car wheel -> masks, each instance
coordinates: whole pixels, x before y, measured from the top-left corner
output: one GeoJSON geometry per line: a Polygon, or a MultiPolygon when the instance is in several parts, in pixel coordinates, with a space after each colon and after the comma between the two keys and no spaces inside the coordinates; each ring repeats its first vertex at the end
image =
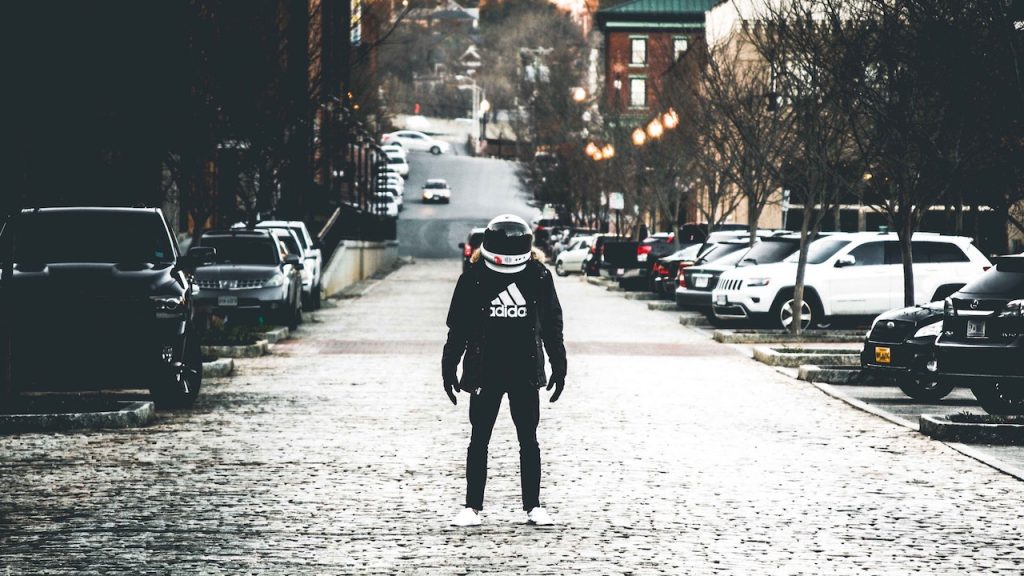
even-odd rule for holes
{"type": "Polygon", "coordinates": [[[181,365],[171,369],[170,373],[162,373],[156,380],[158,384],[150,388],[151,396],[159,409],[179,409],[191,407],[197,399],[202,383],[202,357],[199,339],[193,327],[189,327],[186,332],[184,345],[185,351],[181,365]]]}
{"type": "Polygon", "coordinates": [[[990,414],[999,415],[1024,415],[1024,389],[1018,386],[1014,387],[1011,383],[997,382],[986,382],[971,386],[972,391],[982,408],[990,414]]]}
{"type": "Polygon", "coordinates": [[[557,275],[563,277],[568,275],[564,267],[564,263],[560,260],[555,263],[555,270],[557,275]]]}
{"type": "Polygon", "coordinates": [[[435,145],[430,148],[430,150],[431,154],[436,155],[440,155],[442,152],[440,148],[440,147],[435,145]]]}
{"type": "MultiPolygon", "coordinates": [[[[770,316],[770,321],[773,327],[780,328],[789,331],[792,323],[792,305],[793,299],[790,295],[779,294],[772,306],[770,316]]],[[[801,332],[811,327],[815,327],[823,320],[820,305],[813,295],[807,294],[803,300],[801,310],[801,332]]]]}
{"type": "Polygon", "coordinates": [[[948,395],[955,388],[955,383],[940,381],[933,376],[926,376],[910,374],[898,378],[896,382],[901,391],[909,397],[916,400],[924,402],[934,402],[940,400],[948,395]]]}
{"type": "Polygon", "coordinates": [[[322,287],[318,284],[314,286],[312,295],[313,301],[313,310],[317,310],[321,309],[322,305],[322,287]]]}

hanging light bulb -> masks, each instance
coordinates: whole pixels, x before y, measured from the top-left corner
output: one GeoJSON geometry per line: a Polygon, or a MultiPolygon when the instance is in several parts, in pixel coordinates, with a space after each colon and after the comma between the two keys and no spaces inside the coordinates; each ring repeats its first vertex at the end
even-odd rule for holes
{"type": "Polygon", "coordinates": [[[609,159],[615,156],[615,152],[614,147],[610,144],[606,144],[601,152],[604,159],[609,159]]]}
{"type": "Polygon", "coordinates": [[[647,133],[650,138],[655,139],[660,138],[664,131],[664,128],[659,118],[655,118],[648,124],[647,129],[647,133]]]}
{"type": "Polygon", "coordinates": [[[632,141],[635,146],[642,146],[646,141],[646,135],[645,131],[641,128],[636,128],[632,133],[632,141]]]}
{"type": "Polygon", "coordinates": [[[599,150],[596,144],[592,142],[588,142],[585,148],[585,153],[589,156],[593,157],[599,150]]]}
{"type": "Polygon", "coordinates": [[[670,108],[669,111],[664,114],[662,119],[662,123],[666,129],[673,129],[678,126],[679,122],[679,117],[674,109],[670,108]]]}

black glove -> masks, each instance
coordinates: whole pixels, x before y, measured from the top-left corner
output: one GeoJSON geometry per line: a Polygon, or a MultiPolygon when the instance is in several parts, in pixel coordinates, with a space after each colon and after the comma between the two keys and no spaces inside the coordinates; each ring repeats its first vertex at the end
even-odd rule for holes
{"type": "Polygon", "coordinates": [[[546,390],[550,391],[553,387],[555,391],[550,398],[550,402],[556,402],[559,398],[563,391],[565,383],[565,375],[552,374],[547,385],[546,390]]]}
{"type": "Polygon", "coordinates": [[[453,383],[446,381],[443,386],[445,392],[453,405],[457,405],[457,398],[455,392],[461,391],[457,383],[453,383]]]}

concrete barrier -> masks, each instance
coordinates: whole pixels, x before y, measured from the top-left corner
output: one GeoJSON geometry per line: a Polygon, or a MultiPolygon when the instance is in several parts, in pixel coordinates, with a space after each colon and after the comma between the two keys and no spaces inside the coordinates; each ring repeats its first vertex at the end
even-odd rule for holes
{"type": "Polygon", "coordinates": [[[919,425],[920,432],[939,441],[978,444],[1015,445],[1024,445],[1024,417],[997,417],[973,414],[943,415],[925,414],[920,416],[919,425]]]}
{"type": "Polygon", "coordinates": [[[398,241],[377,242],[346,240],[338,244],[323,272],[322,281],[324,296],[330,298],[337,296],[350,286],[371,277],[381,271],[395,266],[398,260],[398,241]]]}
{"type": "Polygon", "coordinates": [[[0,433],[50,432],[83,429],[105,429],[128,428],[144,426],[152,422],[155,416],[155,407],[152,401],[123,401],[111,403],[109,409],[87,412],[56,412],[13,414],[0,414],[0,433]]]}

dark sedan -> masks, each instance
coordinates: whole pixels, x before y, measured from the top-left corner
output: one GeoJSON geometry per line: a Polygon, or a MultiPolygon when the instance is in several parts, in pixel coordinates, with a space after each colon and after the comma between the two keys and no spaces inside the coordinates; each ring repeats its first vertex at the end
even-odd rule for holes
{"type": "Polygon", "coordinates": [[[17,302],[12,321],[15,331],[13,373],[16,390],[86,390],[148,387],[160,407],[192,405],[198,394],[202,378],[202,362],[193,305],[193,271],[201,258],[211,256],[208,250],[196,249],[182,257],[160,209],[76,207],[26,210],[10,218],[0,235],[1,254],[13,254],[13,273],[2,296],[17,302]]]}
{"type": "Polygon", "coordinates": [[[1024,414],[1024,255],[998,258],[996,266],[968,284],[945,301],[942,333],[936,343],[936,355],[940,379],[955,385],[968,385],[984,409],[993,414],[1024,414]]]}
{"type": "Polygon", "coordinates": [[[295,330],[301,321],[301,273],[302,265],[300,256],[288,253],[287,248],[268,231],[258,230],[227,230],[206,232],[200,239],[199,246],[215,248],[216,252],[215,263],[198,268],[195,278],[201,290],[196,302],[215,314],[231,321],[256,322],[283,325],[295,330]]]}
{"type": "Polygon", "coordinates": [[[463,271],[468,270],[471,264],[471,259],[473,254],[481,245],[486,228],[472,228],[465,242],[458,245],[462,251],[463,261],[463,271]]]}
{"type": "Polygon", "coordinates": [[[942,329],[943,313],[943,301],[929,303],[890,311],[877,317],[867,335],[861,354],[861,366],[865,373],[893,380],[906,395],[916,400],[927,402],[934,402],[947,396],[954,388],[954,383],[940,381],[937,374],[937,363],[935,357],[935,342],[942,329]]]}

